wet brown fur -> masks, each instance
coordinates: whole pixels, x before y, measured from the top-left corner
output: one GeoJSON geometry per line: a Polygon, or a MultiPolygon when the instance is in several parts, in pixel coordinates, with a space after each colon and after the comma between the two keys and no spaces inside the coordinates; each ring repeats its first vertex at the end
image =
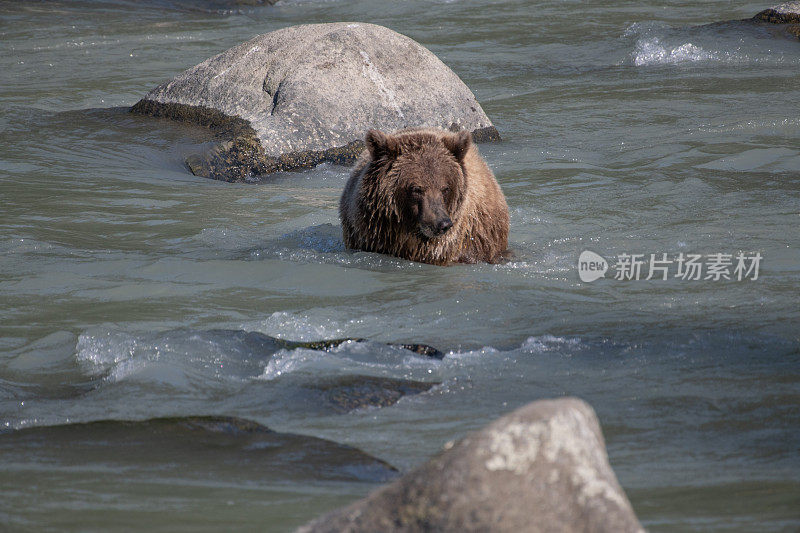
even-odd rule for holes
{"type": "Polygon", "coordinates": [[[388,135],[372,129],[366,134],[366,149],[354,167],[340,200],[340,216],[345,244],[348,248],[392,255],[410,260],[440,265],[481,262],[501,262],[508,246],[509,215],[505,198],[493,174],[478,152],[468,132],[453,133],[435,129],[408,129],[388,135]],[[437,236],[426,236],[432,223],[446,221],[452,221],[452,228],[437,236]]]}

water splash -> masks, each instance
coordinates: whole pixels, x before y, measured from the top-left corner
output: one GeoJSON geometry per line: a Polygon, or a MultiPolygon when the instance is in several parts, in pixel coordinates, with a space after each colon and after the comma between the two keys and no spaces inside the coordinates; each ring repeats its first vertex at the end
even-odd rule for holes
{"type": "Polygon", "coordinates": [[[710,24],[698,26],[674,27],[658,22],[634,23],[623,32],[622,38],[629,41],[633,49],[626,60],[636,66],[646,66],[715,63],[720,63],[736,65],[747,64],[781,65],[797,63],[796,43],[768,33],[763,27],[739,21],[710,24]]]}
{"type": "Polygon", "coordinates": [[[642,66],[664,64],[672,64],[713,60],[719,57],[691,43],[685,43],[674,47],[666,46],[656,37],[646,39],[639,39],[636,43],[634,52],[632,54],[633,63],[637,66],[642,66]]]}

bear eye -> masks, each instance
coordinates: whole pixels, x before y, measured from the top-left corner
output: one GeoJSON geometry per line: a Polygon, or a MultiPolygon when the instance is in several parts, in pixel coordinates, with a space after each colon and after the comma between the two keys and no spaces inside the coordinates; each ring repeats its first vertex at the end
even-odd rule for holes
{"type": "Polygon", "coordinates": [[[446,196],[449,195],[450,191],[451,191],[450,187],[446,187],[442,190],[442,194],[446,196]]]}
{"type": "Polygon", "coordinates": [[[411,193],[414,195],[422,195],[423,193],[423,191],[421,187],[415,186],[411,188],[411,193]]]}

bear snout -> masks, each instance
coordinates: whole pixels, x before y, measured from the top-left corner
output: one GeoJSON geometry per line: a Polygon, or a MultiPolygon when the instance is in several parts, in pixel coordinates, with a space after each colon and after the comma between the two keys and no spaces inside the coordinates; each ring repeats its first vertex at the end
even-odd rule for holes
{"type": "Polygon", "coordinates": [[[452,221],[449,217],[445,217],[438,222],[436,226],[436,234],[439,235],[443,234],[449,230],[453,226],[452,221]]]}
{"type": "Polygon", "coordinates": [[[420,222],[420,233],[426,238],[433,239],[446,233],[453,225],[453,223],[449,216],[445,215],[430,223],[420,222]]]}

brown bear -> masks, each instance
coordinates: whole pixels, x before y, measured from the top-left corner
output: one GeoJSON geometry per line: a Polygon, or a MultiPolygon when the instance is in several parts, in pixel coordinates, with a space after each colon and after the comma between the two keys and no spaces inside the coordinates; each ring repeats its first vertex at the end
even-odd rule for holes
{"type": "Polygon", "coordinates": [[[407,129],[390,134],[370,129],[365,138],[366,148],[355,165],[341,197],[339,210],[345,245],[351,249],[389,254],[410,260],[440,265],[481,262],[496,263],[503,259],[508,245],[509,215],[505,198],[493,174],[474,146],[469,132],[454,133],[435,129],[407,129]]]}

